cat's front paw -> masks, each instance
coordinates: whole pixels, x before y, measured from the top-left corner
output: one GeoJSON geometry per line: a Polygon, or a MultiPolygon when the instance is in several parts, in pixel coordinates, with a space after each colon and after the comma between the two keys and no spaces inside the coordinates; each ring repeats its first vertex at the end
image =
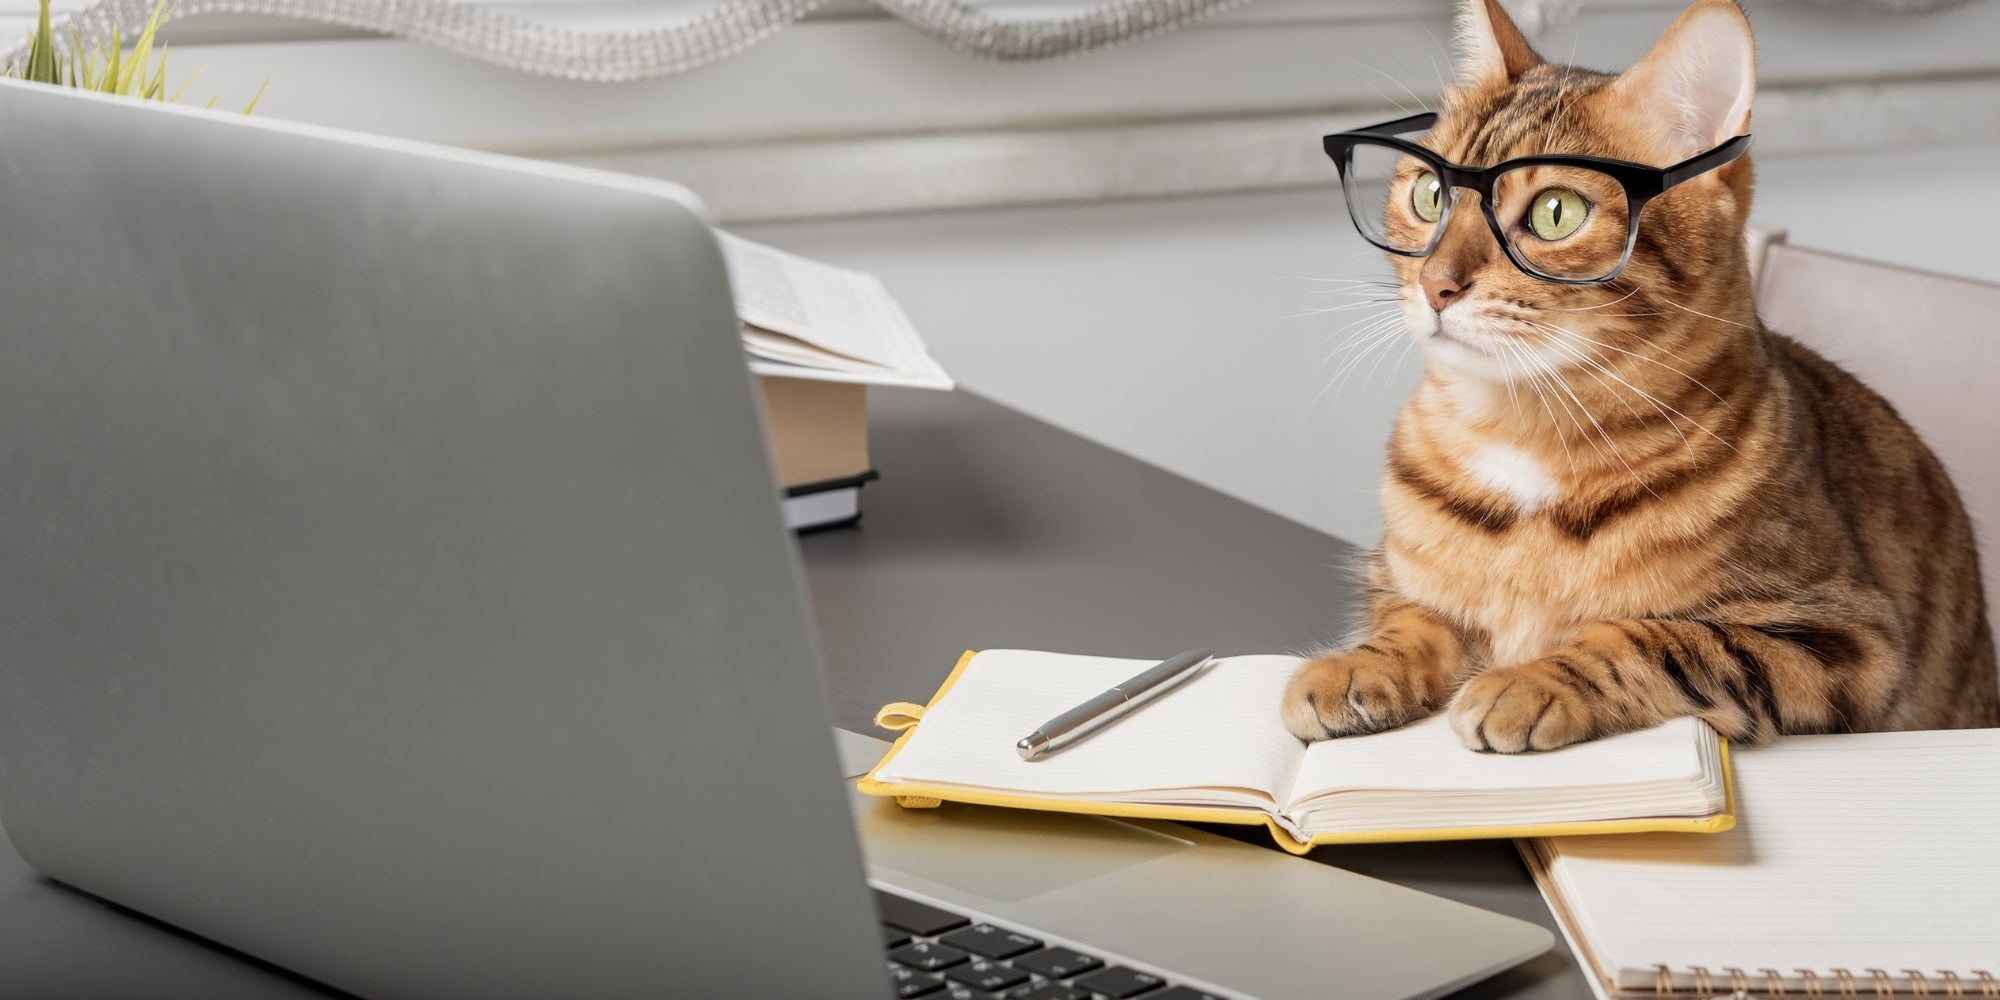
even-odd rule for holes
{"type": "Polygon", "coordinates": [[[1468,681],[1457,693],[1449,711],[1449,722],[1468,748],[1484,752],[1516,753],[1549,750],[1590,739],[1604,731],[1599,709],[1538,662],[1515,667],[1489,669],[1468,681]]]}
{"type": "Polygon", "coordinates": [[[1315,659],[1303,664],[1292,677],[1283,696],[1282,713],[1287,730],[1306,742],[1392,729],[1433,712],[1442,700],[1443,681],[1429,664],[1410,664],[1395,655],[1364,647],[1315,659]]]}

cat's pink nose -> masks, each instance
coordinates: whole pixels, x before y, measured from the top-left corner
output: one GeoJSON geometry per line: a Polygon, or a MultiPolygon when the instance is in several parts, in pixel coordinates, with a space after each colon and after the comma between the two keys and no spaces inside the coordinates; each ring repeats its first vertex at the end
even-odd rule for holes
{"type": "Polygon", "coordinates": [[[1450,275],[1425,272],[1419,279],[1429,304],[1434,311],[1441,311],[1452,301],[1462,294],[1466,286],[1450,275]]]}

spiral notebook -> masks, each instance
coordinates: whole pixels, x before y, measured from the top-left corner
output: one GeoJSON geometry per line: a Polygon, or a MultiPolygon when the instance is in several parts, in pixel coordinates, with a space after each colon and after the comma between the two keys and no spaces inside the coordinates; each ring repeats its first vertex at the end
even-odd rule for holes
{"type": "Polygon", "coordinates": [[[1523,840],[1521,850],[1599,997],[1722,996],[1874,997],[1879,995],[2000,998],[2000,729],[1796,737],[1733,755],[1740,823],[1730,832],[1703,836],[1663,833],[1523,840]]]}

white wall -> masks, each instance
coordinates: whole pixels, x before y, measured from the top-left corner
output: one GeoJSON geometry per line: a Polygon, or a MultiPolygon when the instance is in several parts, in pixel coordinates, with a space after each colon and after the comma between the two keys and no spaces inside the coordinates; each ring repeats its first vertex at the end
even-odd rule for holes
{"type": "MultiPolygon", "coordinates": [[[[747,236],[882,274],[946,364],[967,387],[1301,522],[1364,544],[1380,536],[1374,488],[1393,411],[1417,377],[1417,356],[1398,341],[1361,366],[1338,393],[1329,388],[1348,315],[1296,316],[1337,296],[1314,294],[1330,285],[1309,279],[1385,276],[1388,268],[1354,234],[1331,188],[1253,194],[740,226],[747,236]]],[[[1763,225],[1789,228],[1795,243],[2000,282],[2000,201],[1992,191],[2000,145],[1888,152],[1760,158],[1756,217],[1763,225]]]]}
{"type": "MultiPolygon", "coordinates": [[[[656,174],[688,184],[755,237],[883,274],[966,386],[1303,522],[1365,543],[1378,536],[1374,483],[1392,413],[1417,373],[1399,344],[1364,362],[1336,393],[1343,316],[1297,316],[1333,298],[1314,280],[1386,274],[1346,221],[1313,137],[1431,98],[1442,80],[1453,0],[1262,0],[1172,34],[1052,63],[991,63],[952,52],[855,1],[689,75],[621,86],[525,77],[397,40],[293,32],[288,42],[192,19],[181,27],[174,63],[236,102],[273,77],[259,114],[656,174]]],[[[1758,142],[1764,223],[1789,227],[1799,243],[2000,280],[2000,256],[1985,248],[2000,219],[1994,169],[1969,162],[2000,150],[2000,0],[1914,18],[1802,0],[1749,0],[1759,39],[1758,142]]],[[[1592,0],[1539,44],[1552,58],[1619,66],[1640,55],[1683,5],[1682,0],[1592,0]]]]}

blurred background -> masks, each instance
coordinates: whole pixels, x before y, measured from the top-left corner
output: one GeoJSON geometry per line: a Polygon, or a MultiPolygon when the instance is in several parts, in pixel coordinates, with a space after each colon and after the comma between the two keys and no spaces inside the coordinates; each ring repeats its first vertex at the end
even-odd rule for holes
{"type": "MultiPolygon", "coordinates": [[[[1379,535],[1375,488],[1389,423],[1417,375],[1418,357],[1399,336],[1358,358],[1349,324],[1377,310],[1317,311],[1353,300],[1325,292],[1390,272],[1348,224],[1319,136],[1431,105],[1451,69],[1449,0],[1255,0],[1167,31],[1049,60],[999,61],[952,48],[865,0],[831,0],[752,45],[687,72],[635,82],[590,83],[525,73],[386,34],[266,16],[204,14],[167,27],[176,76],[201,68],[194,90],[238,107],[270,76],[257,114],[675,179],[705,197],[724,227],[787,249],[881,274],[960,385],[1306,524],[1366,545],[1379,535]]],[[[1789,231],[1791,243],[1993,281],[2000,272],[2000,2],[1931,5],[1910,0],[1745,0],[1759,43],[1756,223],[1789,231]]],[[[1640,56],[1684,5],[1670,0],[1508,2],[1547,58],[1616,70],[1640,56]]],[[[719,0],[475,0],[525,22],[576,31],[617,32],[702,24],[719,0]]],[[[967,0],[959,10],[1010,24],[1058,23],[1099,6],[1086,0],[967,0]]],[[[35,16],[28,0],[0,0],[0,37],[21,37],[35,16]]],[[[285,0],[302,11],[334,0],[285,0]]]]}

